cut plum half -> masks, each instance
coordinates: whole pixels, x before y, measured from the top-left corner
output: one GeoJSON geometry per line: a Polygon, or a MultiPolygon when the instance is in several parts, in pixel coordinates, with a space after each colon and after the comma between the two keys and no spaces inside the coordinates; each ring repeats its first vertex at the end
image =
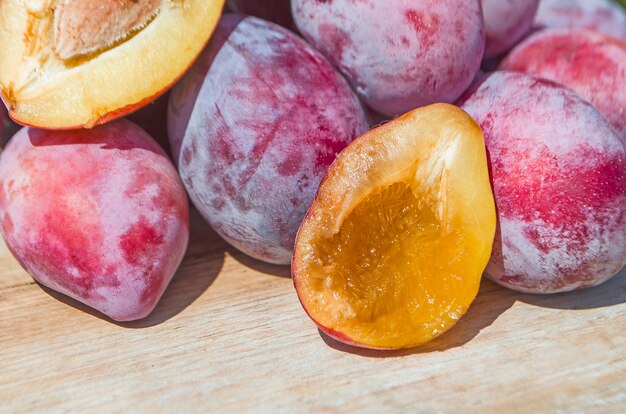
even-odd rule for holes
{"type": "Polygon", "coordinates": [[[1,0],[0,5],[0,80],[1,96],[12,118],[21,124],[51,129],[69,129],[94,126],[125,115],[154,100],[180,78],[198,55],[212,34],[223,7],[224,0],[145,0],[140,2],[127,0],[1,0]]]}
{"type": "Polygon", "coordinates": [[[342,342],[362,347],[388,349],[411,348],[431,340],[451,328],[467,310],[477,295],[482,274],[489,260],[496,227],[496,216],[482,131],[469,115],[451,104],[435,104],[415,110],[365,134],[344,150],[330,168],[299,231],[292,264],[294,284],[303,307],[323,332],[342,342]]]}

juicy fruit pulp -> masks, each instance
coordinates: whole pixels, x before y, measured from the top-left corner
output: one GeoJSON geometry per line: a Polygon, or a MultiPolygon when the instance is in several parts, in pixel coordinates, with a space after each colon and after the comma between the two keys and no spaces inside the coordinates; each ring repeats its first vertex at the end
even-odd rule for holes
{"type": "MultiPolygon", "coordinates": [[[[461,230],[447,232],[436,213],[436,196],[427,192],[421,193],[418,185],[400,182],[380,190],[359,204],[345,220],[339,233],[331,239],[325,239],[314,245],[320,259],[318,271],[333,275],[330,289],[349,300],[333,304],[326,311],[345,315],[358,314],[358,319],[339,330],[351,337],[364,328],[372,341],[383,341],[382,346],[394,346],[389,341],[417,336],[427,338],[446,329],[447,325],[461,316],[476,294],[475,285],[468,285],[462,277],[468,264],[458,254],[470,247],[461,230]],[[446,315],[446,317],[433,319],[433,315],[446,315]],[[432,276],[441,274],[441,279],[432,276]]],[[[327,279],[321,278],[314,281],[316,289],[324,290],[327,279]]]]}
{"type": "Polygon", "coordinates": [[[323,331],[340,340],[356,345],[377,348],[402,348],[415,346],[428,341],[449,329],[465,312],[477,294],[482,273],[488,261],[495,232],[495,209],[490,187],[484,146],[480,130],[467,114],[449,105],[437,104],[414,111],[366,134],[346,149],[331,167],[299,232],[293,262],[294,283],[304,308],[323,331]]]}
{"type": "Polygon", "coordinates": [[[126,0],[103,0],[84,2],[73,0],[44,0],[25,2],[18,0],[3,0],[0,5],[0,83],[2,98],[9,109],[11,117],[22,124],[57,129],[89,127],[126,114],[151,101],[179,78],[200,52],[213,31],[223,5],[223,0],[153,0],[142,2],[130,2],[126,0]]]}

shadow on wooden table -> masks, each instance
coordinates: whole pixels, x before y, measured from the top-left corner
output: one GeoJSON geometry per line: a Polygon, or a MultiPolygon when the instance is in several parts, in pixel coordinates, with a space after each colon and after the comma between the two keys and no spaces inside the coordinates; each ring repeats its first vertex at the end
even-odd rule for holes
{"type": "Polygon", "coordinates": [[[257,260],[241,252],[229,245],[227,248],[229,255],[242,265],[262,274],[280,277],[289,278],[291,277],[290,266],[286,265],[274,265],[257,260]]]}
{"type": "Polygon", "coordinates": [[[227,245],[201,218],[197,212],[192,209],[191,214],[191,231],[189,247],[181,265],[153,312],[147,317],[141,320],[129,322],[120,322],[114,321],[97,311],[77,301],[44,286],[40,285],[43,290],[55,299],[89,314],[122,327],[133,329],[139,329],[154,326],[162,323],[177,315],[188,307],[208,289],[216,279],[222,268],[227,245]]]}
{"type": "Polygon", "coordinates": [[[457,325],[441,336],[432,341],[414,349],[391,351],[383,351],[363,349],[344,344],[329,337],[320,331],[320,335],[327,345],[337,350],[365,357],[376,358],[402,357],[415,354],[435,352],[441,352],[464,345],[478,335],[480,331],[489,326],[502,314],[512,307],[517,299],[518,294],[499,286],[483,277],[478,296],[468,311],[457,325]]]}
{"type": "Polygon", "coordinates": [[[504,288],[484,278],[477,298],[461,321],[449,331],[440,337],[420,347],[408,350],[392,351],[380,351],[363,349],[346,345],[331,338],[320,331],[320,335],[327,345],[337,350],[366,357],[377,358],[400,357],[415,354],[446,350],[464,345],[478,335],[481,330],[491,325],[499,316],[505,312],[517,301],[548,308],[576,310],[600,308],[626,303],[626,267],[617,275],[600,286],[580,291],[551,295],[535,295],[518,293],[504,288]]]}
{"type": "Polygon", "coordinates": [[[626,267],[620,273],[601,285],[588,289],[566,293],[550,295],[542,295],[520,294],[519,300],[523,302],[537,306],[550,308],[576,310],[591,309],[607,307],[619,304],[626,303],[626,267]]]}

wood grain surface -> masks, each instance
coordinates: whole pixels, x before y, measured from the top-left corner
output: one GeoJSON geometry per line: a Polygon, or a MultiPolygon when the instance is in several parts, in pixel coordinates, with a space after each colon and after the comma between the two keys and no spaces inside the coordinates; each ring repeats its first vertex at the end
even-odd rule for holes
{"type": "Polygon", "coordinates": [[[269,266],[248,258],[228,247],[194,214],[191,246],[185,261],[154,313],[143,321],[122,324],[111,322],[80,304],[39,286],[21,268],[0,243],[0,413],[58,412],[140,412],[159,413],[208,412],[401,412],[562,413],[626,412],[626,271],[599,288],[558,296],[535,296],[513,293],[485,280],[475,304],[455,328],[428,345],[412,351],[384,353],[351,349],[321,335],[301,309],[286,268],[269,266]]]}

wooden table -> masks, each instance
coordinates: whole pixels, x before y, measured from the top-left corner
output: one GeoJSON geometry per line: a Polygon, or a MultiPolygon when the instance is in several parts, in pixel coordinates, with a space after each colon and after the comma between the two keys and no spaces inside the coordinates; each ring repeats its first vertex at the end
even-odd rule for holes
{"type": "Polygon", "coordinates": [[[516,294],[485,281],[474,306],[455,328],[431,344],[411,352],[381,353],[351,349],[320,335],[299,304],[286,268],[271,266],[249,259],[226,245],[195,215],[193,219],[192,245],[181,268],[154,313],[143,321],[123,324],[113,323],[83,306],[35,284],[0,243],[0,412],[18,413],[41,412],[223,412],[382,412],[396,411],[465,413],[626,412],[626,271],[597,289],[548,297],[516,294]]]}

